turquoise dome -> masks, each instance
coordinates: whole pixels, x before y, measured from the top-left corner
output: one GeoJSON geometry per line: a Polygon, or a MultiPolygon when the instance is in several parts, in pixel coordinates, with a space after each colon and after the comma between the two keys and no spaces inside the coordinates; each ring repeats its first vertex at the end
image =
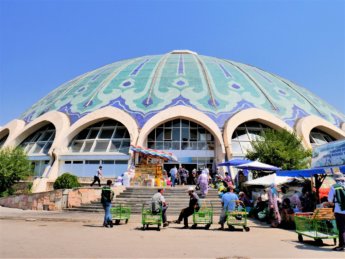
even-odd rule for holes
{"type": "Polygon", "coordinates": [[[214,120],[221,129],[227,120],[236,113],[247,108],[258,108],[274,114],[291,126],[295,125],[296,120],[309,115],[314,115],[322,118],[339,127],[341,123],[345,121],[345,116],[327,103],[309,91],[283,78],[253,66],[219,58],[199,55],[192,51],[182,51],[173,51],[164,55],[145,56],[116,62],[84,74],[65,83],[54,90],[35,104],[20,117],[27,123],[50,111],[59,111],[69,116],[72,124],[82,117],[98,109],[108,106],[112,106],[124,110],[134,118],[141,127],[153,116],[159,112],[170,107],[180,105],[192,107],[204,113],[214,120]]]}

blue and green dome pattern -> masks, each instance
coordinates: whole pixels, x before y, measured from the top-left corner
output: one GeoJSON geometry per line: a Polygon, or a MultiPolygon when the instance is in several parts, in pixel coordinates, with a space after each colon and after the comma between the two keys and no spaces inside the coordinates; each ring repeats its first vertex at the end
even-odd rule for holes
{"type": "Polygon", "coordinates": [[[152,116],[169,107],[180,105],[192,107],[204,113],[214,120],[221,129],[227,120],[236,113],[245,109],[255,107],[274,114],[292,127],[299,118],[311,115],[316,115],[339,127],[341,123],[345,121],[345,115],[339,112],[314,94],[290,81],[252,66],[213,57],[198,55],[194,52],[184,51],[176,51],[163,55],[147,56],[116,62],[84,74],[62,85],[54,90],[35,104],[20,117],[27,123],[50,111],[59,111],[69,115],[72,124],[84,116],[98,109],[108,106],[116,107],[129,113],[138,123],[141,128],[152,116]]]}

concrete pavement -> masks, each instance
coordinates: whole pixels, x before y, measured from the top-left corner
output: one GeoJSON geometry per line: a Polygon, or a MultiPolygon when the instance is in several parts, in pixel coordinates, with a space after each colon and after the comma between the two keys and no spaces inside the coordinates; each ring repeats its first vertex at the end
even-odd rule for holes
{"type": "Polygon", "coordinates": [[[332,252],[333,240],[326,240],[325,245],[318,247],[309,239],[303,243],[298,243],[296,232],[279,229],[275,229],[250,221],[249,225],[251,228],[250,232],[234,231],[217,231],[218,225],[212,225],[210,230],[199,229],[195,230],[180,230],[181,225],[172,224],[159,232],[155,230],[144,231],[140,230],[140,216],[133,217],[127,225],[114,226],[114,228],[105,228],[100,225],[102,215],[95,213],[82,213],[35,211],[23,211],[14,209],[0,208],[0,228],[1,232],[0,241],[0,258],[7,258],[344,258],[345,252],[332,252]]]}

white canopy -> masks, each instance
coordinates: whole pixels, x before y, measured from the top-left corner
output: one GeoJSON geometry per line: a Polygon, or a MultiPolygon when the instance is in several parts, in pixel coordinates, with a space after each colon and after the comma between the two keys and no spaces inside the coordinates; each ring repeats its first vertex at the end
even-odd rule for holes
{"type": "Polygon", "coordinates": [[[287,183],[292,181],[295,179],[292,177],[277,176],[276,174],[271,174],[266,176],[265,176],[252,180],[244,182],[244,185],[256,185],[269,186],[274,183],[274,184],[279,185],[287,183]]]}
{"type": "Polygon", "coordinates": [[[281,170],[280,168],[267,164],[259,162],[260,161],[253,161],[248,163],[247,163],[236,166],[234,167],[238,168],[252,170],[272,171],[276,171],[281,170]]]}

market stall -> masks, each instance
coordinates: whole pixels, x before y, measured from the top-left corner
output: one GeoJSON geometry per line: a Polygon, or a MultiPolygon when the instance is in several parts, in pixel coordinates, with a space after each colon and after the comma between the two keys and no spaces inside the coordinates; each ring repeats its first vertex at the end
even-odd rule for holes
{"type": "Polygon", "coordinates": [[[155,150],[141,147],[137,146],[130,146],[130,150],[133,154],[135,169],[135,173],[131,183],[132,186],[159,186],[157,187],[165,186],[166,182],[163,173],[163,166],[164,162],[171,161],[177,161],[177,158],[171,153],[164,152],[160,150],[155,150]]]}

